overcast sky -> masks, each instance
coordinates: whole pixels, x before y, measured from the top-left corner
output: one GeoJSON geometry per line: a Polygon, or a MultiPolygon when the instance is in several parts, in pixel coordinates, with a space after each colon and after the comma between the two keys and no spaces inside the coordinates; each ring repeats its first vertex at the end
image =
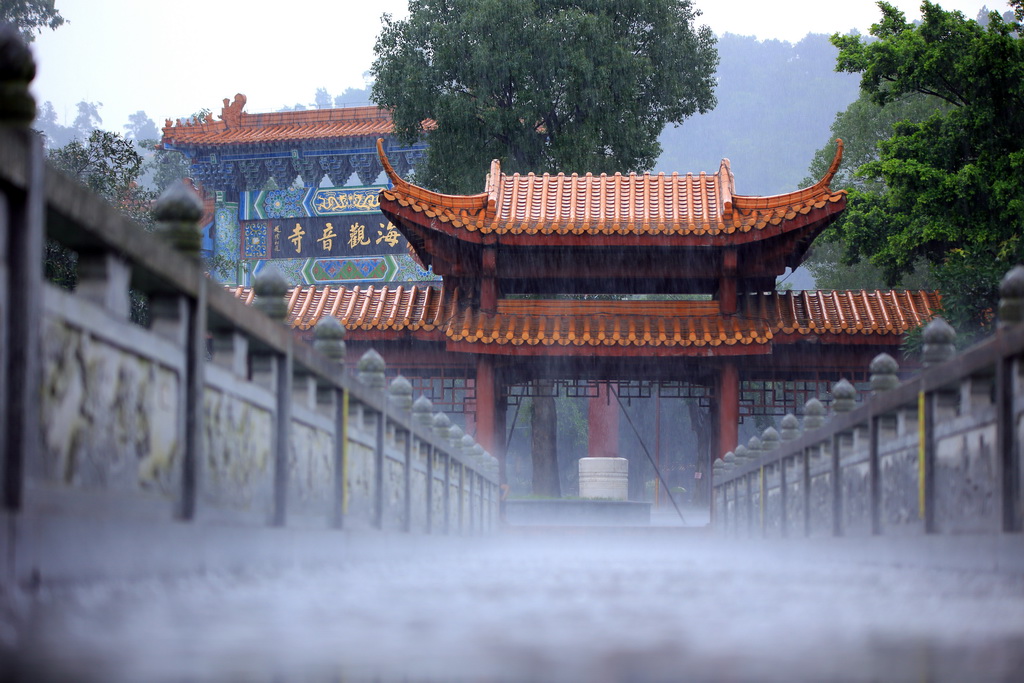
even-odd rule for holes
{"type": "MultiPolygon", "coordinates": [[[[369,69],[382,12],[405,16],[407,0],[289,0],[272,4],[243,0],[205,0],[201,2],[154,2],[150,0],[57,0],[57,7],[69,23],[55,31],[46,30],[33,45],[39,69],[33,90],[40,104],[50,100],[68,125],[76,115],[75,104],[82,100],[101,103],[102,128],[121,131],[130,114],[143,109],[161,128],[165,118],[185,116],[206,107],[219,114],[222,99],[240,92],[247,96],[247,112],[271,111],[286,105],[312,102],[316,89],[323,86],[334,96],[349,87],[364,87],[363,74],[369,69]]],[[[694,3],[704,13],[699,22],[709,25],[716,34],[729,33],[796,42],[808,33],[844,33],[854,28],[865,34],[881,14],[872,0],[698,0],[694,3]]],[[[972,19],[986,2],[971,0],[939,0],[944,9],[958,9],[972,19]]],[[[919,0],[894,0],[912,19],[919,17],[919,0]]],[[[989,0],[988,7],[1006,11],[1005,1],[989,0]]]]}

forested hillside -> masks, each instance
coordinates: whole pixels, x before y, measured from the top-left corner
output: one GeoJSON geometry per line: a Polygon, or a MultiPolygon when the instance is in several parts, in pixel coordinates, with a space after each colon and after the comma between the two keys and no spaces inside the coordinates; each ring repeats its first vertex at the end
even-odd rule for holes
{"type": "Polygon", "coordinates": [[[654,171],[716,172],[723,156],[731,160],[739,194],[763,195],[780,193],[796,189],[804,177],[817,149],[828,139],[830,126],[836,115],[857,99],[859,78],[855,75],[835,72],[837,49],[830,44],[828,36],[811,34],[796,44],[774,40],[759,41],[752,37],[724,34],[718,41],[717,107],[710,113],[689,119],[681,127],[668,127],[660,137],[663,150],[654,171]]]}

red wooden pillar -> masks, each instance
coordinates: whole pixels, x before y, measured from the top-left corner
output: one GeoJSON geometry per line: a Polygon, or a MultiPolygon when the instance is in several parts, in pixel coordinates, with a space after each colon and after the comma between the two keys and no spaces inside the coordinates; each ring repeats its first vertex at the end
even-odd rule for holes
{"type": "Polygon", "coordinates": [[[737,253],[735,248],[728,248],[723,251],[722,273],[719,279],[719,288],[718,295],[720,312],[724,315],[731,315],[737,312],[737,253]]]}
{"type": "Polygon", "coordinates": [[[486,450],[497,457],[496,451],[498,443],[502,440],[500,434],[497,430],[497,390],[494,363],[492,356],[482,355],[477,358],[475,386],[476,400],[476,440],[486,450]]]}
{"type": "Polygon", "coordinates": [[[617,399],[610,391],[610,383],[604,382],[598,382],[598,395],[588,400],[588,457],[618,457],[618,435],[619,407],[617,399]]]}
{"type": "Polygon", "coordinates": [[[735,450],[738,444],[739,404],[739,380],[738,369],[734,361],[728,361],[720,369],[717,380],[718,385],[717,436],[717,450],[716,457],[721,458],[727,452],[735,450]]]}
{"type": "Polygon", "coordinates": [[[496,310],[497,305],[498,293],[496,274],[496,250],[494,246],[486,246],[482,251],[482,263],[481,265],[482,275],[480,283],[480,310],[485,311],[492,312],[496,310]]]}
{"type": "Polygon", "coordinates": [[[493,356],[482,355],[477,357],[476,377],[475,381],[476,407],[474,421],[476,440],[488,453],[498,460],[499,470],[499,483],[506,483],[506,460],[505,456],[507,399],[500,374],[495,367],[493,356]]]}

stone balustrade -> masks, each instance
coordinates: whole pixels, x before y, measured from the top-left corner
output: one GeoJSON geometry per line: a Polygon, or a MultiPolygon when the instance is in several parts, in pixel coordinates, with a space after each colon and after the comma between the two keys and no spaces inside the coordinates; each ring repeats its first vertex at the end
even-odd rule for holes
{"type": "MultiPolygon", "coordinates": [[[[173,186],[155,205],[156,230],[147,234],[95,194],[45,164],[42,143],[19,108],[0,119],[0,391],[5,426],[0,441],[0,552],[3,581],[100,574],[126,564],[146,573],[171,565],[188,569],[204,566],[215,555],[233,565],[255,562],[268,546],[289,547],[301,536],[314,548],[331,546],[347,533],[480,534],[497,528],[499,492],[494,458],[448,439],[428,400],[413,401],[410,384],[400,377],[386,387],[384,362],[372,350],[361,360],[358,379],[343,372],[344,328],[333,319],[322,322],[312,347],[297,341],[284,323],[284,295],[272,272],[257,281],[258,307],[248,308],[206,276],[197,257],[201,206],[195,192],[183,184],[173,186]],[[77,285],[74,291],[58,288],[43,278],[44,244],[47,238],[77,253],[77,285]],[[144,301],[149,323],[140,326],[130,316],[130,290],[144,301]]],[[[31,57],[13,33],[0,35],[0,59],[31,64],[31,57]]],[[[4,92],[28,91],[20,70],[0,63],[4,92]]]]}
{"type": "Polygon", "coordinates": [[[1024,268],[1016,267],[1003,280],[1000,313],[1004,320],[993,336],[957,355],[952,327],[936,318],[923,332],[924,371],[900,384],[896,360],[882,353],[870,366],[872,395],[856,406],[856,389],[844,379],[832,386],[832,416],[826,420],[823,403],[813,398],[805,407],[802,434],[792,414],[782,420],[782,439],[756,459],[728,458],[716,464],[713,474],[713,526],[726,535],[749,537],[860,537],[924,535],[1016,536],[1023,526],[1021,449],[1024,431],[1024,326],[1019,325],[1021,300],[1015,293],[1024,290],[1024,268]]]}

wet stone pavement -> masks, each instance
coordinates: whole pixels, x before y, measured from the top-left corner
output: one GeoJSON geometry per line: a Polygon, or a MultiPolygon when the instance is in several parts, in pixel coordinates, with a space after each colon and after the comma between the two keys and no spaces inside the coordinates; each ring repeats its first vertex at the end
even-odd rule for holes
{"type": "Polygon", "coordinates": [[[1024,577],[903,567],[851,566],[823,560],[812,565],[762,547],[752,553],[737,541],[717,540],[692,530],[655,529],[644,532],[523,530],[489,539],[474,539],[457,549],[269,573],[208,573],[184,577],[41,588],[34,597],[8,596],[0,614],[0,643],[23,680],[137,682],[538,681],[636,682],[651,681],[1012,681],[1024,679],[1024,577]]]}

